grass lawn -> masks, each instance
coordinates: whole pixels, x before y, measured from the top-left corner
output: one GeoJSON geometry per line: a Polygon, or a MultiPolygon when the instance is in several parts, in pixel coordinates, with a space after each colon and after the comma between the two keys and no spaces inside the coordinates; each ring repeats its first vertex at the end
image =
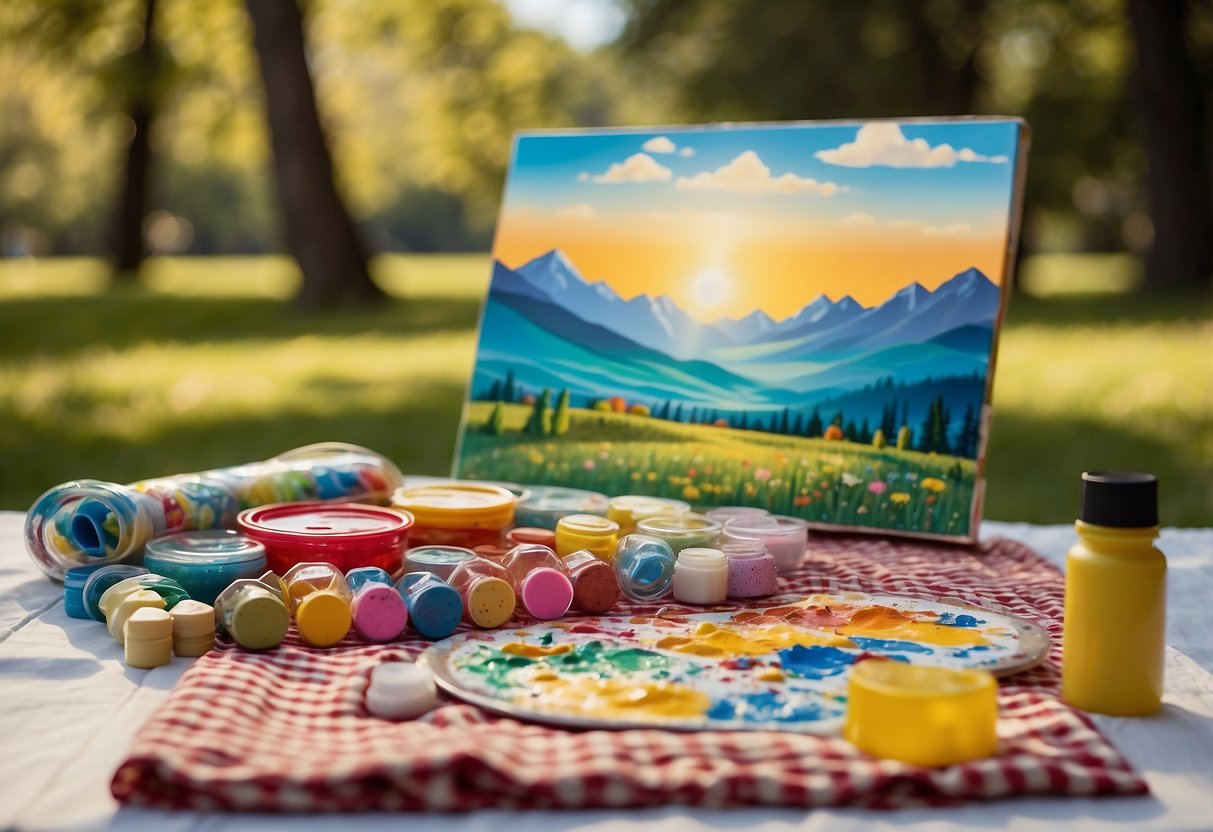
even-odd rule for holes
{"type": "MultiPolygon", "coordinates": [[[[305,315],[286,302],[298,276],[283,258],[183,258],[152,261],[142,286],[109,291],[103,267],[93,260],[0,261],[0,508],[25,509],[47,486],[84,476],[118,482],[257,459],[312,441],[341,440],[364,444],[391,456],[410,474],[448,472],[463,395],[471,368],[479,301],[489,274],[485,256],[383,256],[376,261],[376,277],[397,299],[371,313],[339,309],[305,315]]],[[[1026,283],[1040,294],[1013,297],[998,356],[994,419],[987,463],[987,518],[1067,523],[1077,510],[1078,474],[1086,468],[1130,468],[1157,472],[1162,480],[1162,516],[1167,525],[1213,525],[1213,296],[1153,299],[1129,294],[1064,294],[1067,274],[1124,273],[1123,262],[1040,258],[1025,264],[1026,283]]]]}

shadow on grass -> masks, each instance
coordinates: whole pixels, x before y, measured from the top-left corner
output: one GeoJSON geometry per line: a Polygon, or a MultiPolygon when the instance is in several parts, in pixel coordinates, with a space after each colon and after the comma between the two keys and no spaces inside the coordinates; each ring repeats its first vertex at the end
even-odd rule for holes
{"type": "Polygon", "coordinates": [[[11,299],[0,302],[0,359],[61,356],[100,345],[119,350],[147,343],[217,343],[239,339],[283,340],[306,335],[379,335],[397,337],[403,334],[471,330],[476,326],[479,304],[475,301],[429,297],[415,302],[394,300],[371,310],[344,308],[308,313],[284,301],[258,298],[204,297],[189,298],[134,292],[82,297],[46,297],[11,299]]]}
{"type": "Polygon", "coordinates": [[[1090,294],[1058,295],[1040,299],[1023,293],[1017,293],[1009,300],[1006,321],[1007,328],[1036,325],[1063,326],[1115,325],[1119,323],[1138,324],[1146,322],[1161,324],[1189,323],[1196,324],[1206,322],[1213,314],[1213,296],[1206,293],[1153,295],[1143,292],[1122,294],[1090,294]]]}
{"type": "Polygon", "coordinates": [[[987,492],[984,515],[988,519],[1042,523],[1066,523],[1078,516],[1081,472],[1088,470],[1135,470],[1155,473],[1160,479],[1160,517],[1163,525],[1213,526],[1213,466],[1197,452],[1164,437],[1154,438],[1082,417],[1054,418],[996,409],[991,430],[986,468],[987,492]]]}
{"type": "MultiPolygon", "coordinates": [[[[323,414],[293,410],[270,411],[255,417],[220,418],[176,424],[171,431],[150,434],[135,443],[91,434],[68,436],[10,413],[0,415],[6,431],[0,475],[0,508],[26,510],[45,489],[62,482],[85,477],[123,483],[154,476],[202,470],[264,459],[293,448],[316,442],[343,441],[366,446],[389,457],[407,474],[449,474],[464,393],[462,380],[414,387],[407,406],[391,406],[373,411],[352,407],[323,414]]],[[[343,399],[337,390],[334,400],[343,399]]]]}

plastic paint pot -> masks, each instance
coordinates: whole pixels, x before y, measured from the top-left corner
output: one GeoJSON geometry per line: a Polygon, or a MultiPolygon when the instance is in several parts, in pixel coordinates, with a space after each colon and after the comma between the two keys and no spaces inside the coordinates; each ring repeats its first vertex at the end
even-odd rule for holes
{"type": "Polygon", "coordinates": [[[258,577],[266,568],[266,549],[260,542],[232,530],[208,530],[182,533],[154,539],[147,543],[143,562],[151,571],[177,580],[189,593],[192,598],[211,605],[222,590],[236,579],[258,577]]]}
{"type": "Polygon", "coordinates": [[[516,508],[515,523],[519,526],[537,527],[554,530],[559,520],[567,515],[582,514],[606,516],[609,508],[609,501],[606,495],[594,491],[550,486],[533,486],[528,497],[520,500],[516,508]]]}
{"type": "Polygon", "coordinates": [[[778,588],[778,574],[774,558],[766,549],[762,541],[756,540],[740,540],[721,545],[722,551],[728,560],[728,598],[744,598],[767,597],[775,594],[778,588]]]}
{"type": "Polygon", "coordinates": [[[64,602],[66,614],[71,618],[91,620],[92,618],[84,601],[83,590],[88,578],[95,572],[106,567],[104,563],[75,567],[68,570],[64,577],[64,602]]]}
{"type": "Polygon", "coordinates": [[[239,579],[220,592],[215,603],[216,628],[224,633],[244,649],[255,650],[275,648],[282,642],[289,628],[290,614],[280,590],[271,587],[261,580],[239,579]]]}
{"type": "Polygon", "coordinates": [[[665,595],[669,590],[673,580],[675,556],[669,544],[660,538],[641,534],[632,534],[624,537],[620,542],[613,562],[620,589],[635,601],[653,601],[665,595]]]}
{"type": "Polygon", "coordinates": [[[664,539],[676,553],[686,548],[715,548],[719,542],[722,527],[720,523],[698,514],[687,513],[676,515],[669,515],[647,518],[638,522],[637,532],[664,539]]]}
{"type": "Polygon", "coordinates": [[[869,659],[855,664],[849,676],[848,708],[843,737],[863,751],[877,757],[893,759],[921,766],[945,766],[992,755],[997,747],[996,725],[998,713],[996,679],[986,671],[908,664],[891,660],[869,659]]]}
{"type": "Polygon", "coordinates": [[[672,585],[672,596],[681,603],[700,605],[711,605],[723,603],[728,595],[728,560],[719,549],[690,547],[682,550],[678,555],[675,563],[672,585]]]}
{"type": "Polygon", "coordinates": [[[446,638],[455,632],[464,615],[463,601],[458,591],[430,572],[411,572],[406,574],[396,583],[397,591],[404,597],[413,629],[425,638],[435,640],[446,638]]]}
{"type": "Polygon", "coordinates": [[[459,565],[453,572],[448,583],[458,591],[463,601],[465,619],[476,626],[487,629],[500,627],[513,615],[516,605],[516,591],[513,574],[501,564],[485,558],[476,557],[459,565]]]}
{"type": "Polygon", "coordinates": [[[502,565],[512,572],[518,591],[518,595],[524,609],[533,617],[540,620],[549,620],[559,618],[567,612],[572,602],[574,593],[573,586],[564,564],[550,547],[539,544],[522,544],[511,550],[502,561],[502,565]]]}
{"type": "Polygon", "coordinates": [[[591,552],[583,549],[562,558],[573,587],[573,595],[572,608],[580,612],[595,614],[605,613],[613,608],[618,601],[620,593],[619,582],[614,568],[591,552]]]}
{"type": "Polygon", "coordinates": [[[681,500],[641,495],[624,495],[610,499],[607,517],[619,525],[621,537],[635,532],[637,525],[641,520],[662,515],[671,515],[684,514],[690,511],[690,504],[681,500]]]}
{"type": "Polygon", "coordinates": [[[148,570],[142,567],[125,564],[109,564],[97,569],[87,576],[81,590],[82,604],[89,617],[104,624],[106,617],[99,605],[101,597],[115,584],[132,577],[150,574],[148,570]]]}
{"type": "Polygon", "coordinates": [[[372,642],[387,642],[399,637],[407,625],[407,609],[404,599],[397,591],[390,575],[378,567],[360,567],[347,573],[346,582],[352,594],[351,611],[354,628],[363,639],[372,642]]]}
{"type": "Polygon", "coordinates": [[[346,637],[352,626],[352,595],[342,573],[332,564],[325,562],[298,563],[282,576],[282,585],[300,636],[309,645],[315,647],[332,647],[346,637]]]}
{"type": "Polygon", "coordinates": [[[459,564],[476,557],[476,553],[463,547],[440,545],[414,547],[405,552],[404,561],[405,573],[423,571],[432,573],[443,580],[449,579],[450,575],[459,564]]]}
{"type": "Polygon", "coordinates": [[[499,486],[467,483],[447,483],[397,489],[392,496],[392,506],[410,513],[415,519],[410,541],[412,546],[437,545],[457,546],[472,549],[480,545],[504,545],[506,531],[513,525],[516,496],[508,490],[499,486]]]}
{"type": "Polygon", "coordinates": [[[289,503],[264,506],[240,512],[237,523],[241,532],[264,545],[268,568],[283,575],[297,564],[323,562],[331,564],[341,573],[363,566],[377,566],[392,575],[401,574],[404,551],[414,519],[406,512],[360,504],[289,503]]]}
{"type": "Polygon", "coordinates": [[[528,526],[517,526],[506,533],[506,550],[522,544],[536,544],[546,546],[551,549],[556,550],[556,536],[553,529],[528,526]]]}
{"type": "Polygon", "coordinates": [[[588,550],[605,561],[610,561],[614,556],[619,534],[619,526],[614,521],[595,515],[570,515],[559,519],[555,532],[555,550],[560,557],[582,549],[588,550]]]}
{"type": "Polygon", "coordinates": [[[795,570],[804,558],[807,546],[807,522],[799,518],[777,515],[749,519],[730,520],[723,529],[723,542],[754,540],[761,541],[774,558],[778,571],[782,574],[795,570]]]}

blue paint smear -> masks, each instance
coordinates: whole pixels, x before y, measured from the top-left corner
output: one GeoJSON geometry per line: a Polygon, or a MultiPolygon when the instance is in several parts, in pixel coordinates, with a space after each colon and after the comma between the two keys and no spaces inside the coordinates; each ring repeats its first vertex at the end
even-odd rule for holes
{"type": "Polygon", "coordinates": [[[833,647],[796,645],[790,648],[778,651],[784,673],[798,678],[819,679],[840,674],[855,661],[856,654],[833,647]]]}
{"type": "Polygon", "coordinates": [[[952,613],[941,613],[935,623],[939,625],[970,628],[986,624],[986,621],[977,619],[975,616],[967,614],[956,615],[952,613]]]}
{"type": "Polygon", "coordinates": [[[852,641],[863,650],[874,652],[912,653],[933,654],[937,651],[933,648],[919,643],[901,640],[889,640],[859,637],[851,637],[852,641]]]}
{"type": "MultiPolygon", "coordinates": [[[[972,653],[979,652],[988,651],[992,648],[987,645],[979,645],[968,648],[955,650],[950,655],[956,658],[970,658],[972,653]]],[[[991,663],[997,660],[990,660],[984,663],[991,663]]]]}
{"type": "Polygon", "coordinates": [[[706,714],[711,720],[763,723],[767,722],[784,723],[811,722],[841,716],[843,712],[841,707],[831,707],[831,703],[811,701],[789,701],[776,692],[765,691],[747,694],[737,699],[717,700],[706,714]]]}

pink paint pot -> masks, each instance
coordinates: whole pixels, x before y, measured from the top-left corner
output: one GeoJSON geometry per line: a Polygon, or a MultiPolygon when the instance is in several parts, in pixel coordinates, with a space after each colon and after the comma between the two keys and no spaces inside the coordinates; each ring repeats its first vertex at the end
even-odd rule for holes
{"type": "Polygon", "coordinates": [[[396,589],[390,577],[384,570],[374,567],[367,567],[351,570],[346,576],[347,583],[354,594],[350,605],[354,630],[364,639],[373,642],[386,642],[397,638],[404,631],[408,618],[407,608],[404,599],[396,589]]]}
{"type": "Polygon", "coordinates": [[[523,544],[514,547],[501,562],[514,576],[517,583],[519,596],[525,610],[535,619],[548,620],[559,618],[567,612],[573,601],[573,586],[565,566],[552,549],[542,544],[523,544]]]}

